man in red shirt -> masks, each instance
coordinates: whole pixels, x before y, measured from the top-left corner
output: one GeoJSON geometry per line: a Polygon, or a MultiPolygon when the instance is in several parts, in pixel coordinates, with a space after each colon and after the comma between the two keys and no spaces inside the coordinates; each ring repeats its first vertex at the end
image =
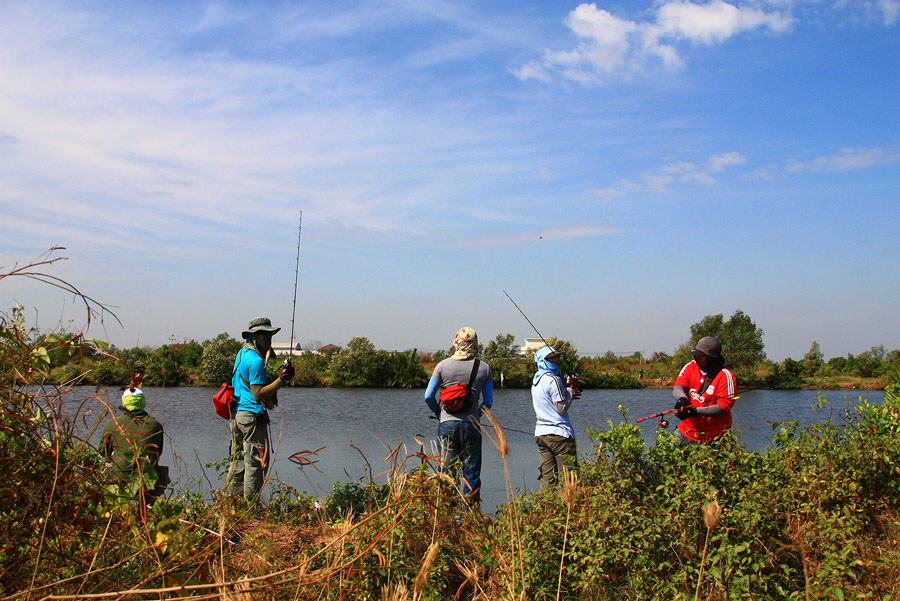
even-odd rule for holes
{"type": "Polygon", "coordinates": [[[682,420],[676,431],[676,437],[680,443],[685,444],[715,440],[731,427],[732,422],[731,411],[736,393],[736,384],[734,376],[729,370],[724,368],[724,361],[721,354],[721,344],[712,336],[702,338],[690,352],[695,358],[683,367],[675,381],[673,392],[676,402],[676,416],[682,420]]]}

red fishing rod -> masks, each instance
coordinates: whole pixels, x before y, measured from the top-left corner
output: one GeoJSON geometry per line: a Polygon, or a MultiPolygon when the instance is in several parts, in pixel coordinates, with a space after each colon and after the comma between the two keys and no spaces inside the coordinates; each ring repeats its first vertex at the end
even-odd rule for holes
{"type": "MultiPolygon", "coordinates": [[[[637,423],[640,423],[653,418],[662,417],[668,414],[675,413],[677,409],[672,409],[664,411],[645,417],[635,419],[637,423]]],[[[716,397],[710,400],[714,401],[725,398],[729,398],[735,400],[739,398],[738,394],[737,395],[729,396],[716,397]]],[[[659,426],[664,428],[668,427],[668,423],[665,419],[661,419],[659,426]]]]}
{"type": "Polygon", "coordinates": [[[636,419],[637,424],[647,420],[652,419],[666,415],[675,412],[675,409],[671,409],[662,412],[645,417],[636,419]]]}

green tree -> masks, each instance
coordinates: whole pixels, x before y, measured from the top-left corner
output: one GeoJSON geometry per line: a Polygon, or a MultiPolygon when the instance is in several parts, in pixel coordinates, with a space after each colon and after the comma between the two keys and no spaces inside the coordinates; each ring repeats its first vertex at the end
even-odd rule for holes
{"type": "MultiPolygon", "coordinates": [[[[580,359],[577,353],[577,349],[571,342],[551,336],[545,339],[546,345],[551,347],[561,353],[560,362],[561,371],[564,373],[573,373],[577,372],[580,359]]],[[[527,363],[534,367],[534,357],[536,350],[529,349],[526,353],[527,363]]]]}
{"type": "Polygon", "coordinates": [[[485,346],[482,358],[491,365],[494,376],[499,380],[502,376],[505,384],[506,373],[512,365],[522,361],[522,357],[519,352],[519,349],[515,343],[515,336],[511,334],[498,333],[498,335],[485,346]]]}
{"type": "Polygon", "coordinates": [[[388,354],[388,362],[389,372],[387,383],[389,387],[410,388],[417,388],[424,387],[428,379],[428,377],[419,359],[416,348],[410,351],[394,351],[388,354]]]}
{"type": "Polygon", "coordinates": [[[882,359],[884,356],[884,346],[874,347],[869,351],[863,352],[856,356],[856,364],[854,374],[859,377],[869,378],[877,376],[881,370],[882,366],[882,359]]]}
{"type": "Polygon", "coordinates": [[[204,343],[199,374],[200,380],[207,384],[217,385],[231,380],[236,356],[242,345],[241,342],[229,337],[227,333],[223,333],[216,338],[204,343]]]}
{"type": "Polygon", "coordinates": [[[347,348],[342,349],[332,355],[329,370],[332,384],[336,386],[353,387],[384,387],[387,381],[387,354],[376,350],[373,344],[365,337],[355,337],[349,341],[347,348]]]}
{"type": "Polygon", "coordinates": [[[730,368],[749,368],[766,359],[762,337],[764,332],[756,326],[752,319],[739,309],[723,325],[718,338],[723,347],[723,352],[730,368]]]}
{"type": "Polygon", "coordinates": [[[762,337],[764,332],[759,329],[749,316],[739,309],[733,314],[729,320],[725,321],[722,314],[708,315],[690,327],[691,335],[689,340],[678,348],[675,354],[676,362],[683,364],[690,360],[690,351],[702,337],[713,336],[721,343],[727,366],[732,369],[749,368],[766,359],[762,337]]]}
{"type": "Polygon", "coordinates": [[[292,360],[295,370],[295,375],[291,382],[291,386],[310,387],[315,387],[323,385],[324,380],[328,374],[329,359],[326,355],[313,352],[305,352],[299,355],[295,355],[292,360]]]}
{"type": "Polygon", "coordinates": [[[163,345],[157,349],[150,355],[146,369],[144,373],[146,384],[154,386],[178,386],[189,381],[188,377],[186,376],[177,356],[168,345],[163,345]]]}
{"type": "Polygon", "coordinates": [[[809,350],[804,357],[802,362],[805,375],[812,376],[824,365],[824,356],[817,341],[813,341],[809,350]]]}

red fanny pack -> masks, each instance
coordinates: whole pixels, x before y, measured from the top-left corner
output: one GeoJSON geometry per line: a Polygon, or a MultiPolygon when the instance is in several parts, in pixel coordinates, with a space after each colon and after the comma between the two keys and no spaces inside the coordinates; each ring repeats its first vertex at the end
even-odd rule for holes
{"type": "Polygon", "coordinates": [[[471,390],[478,370],[479,360],[475,359],[468,384],[460,383],[449,386],[441,390],[440,395],[441,404],[446,411],[450,413],[454,413],[469,409],[472,403],[471,394],[471,390]]]}
{"type": "Polygon", "coordinates": [[[213,397],[214,409],[216,414],[227,420],[231,420],[232,409],[232,405],[234,398],[234,389],[229,383],[223,383],[218,391],[213,397]]]}

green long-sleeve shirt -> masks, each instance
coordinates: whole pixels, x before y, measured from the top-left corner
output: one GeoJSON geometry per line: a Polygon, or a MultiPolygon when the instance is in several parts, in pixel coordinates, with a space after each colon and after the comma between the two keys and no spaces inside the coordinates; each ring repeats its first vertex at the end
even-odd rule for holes
{"type": "Polygon", "coordinates": [[[101,437],[100,451],[105,458],[112,462],[114,475],[120,485],[128,484],[133,474],[137,468],[145,475],[146,489],[152,489],[155,485],[159,457],[163,449],[164,430],[161,424],[144,411],[128,411],[121,408],[121,414],[115,416],[105,425],[101,437]]]}

